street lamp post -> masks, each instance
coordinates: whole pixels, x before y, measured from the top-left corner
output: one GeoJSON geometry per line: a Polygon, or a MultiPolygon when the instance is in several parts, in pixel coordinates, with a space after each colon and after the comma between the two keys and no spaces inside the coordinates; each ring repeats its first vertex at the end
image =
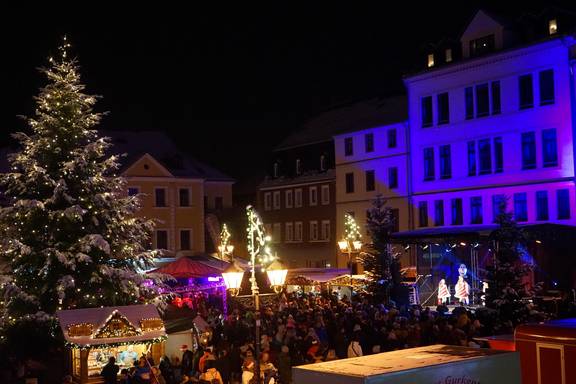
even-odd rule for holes
{"type": "MultiPolygon", "coordinates": [[[[248,225],[247,229],[248,235],[248,242],[247,246],[250,257],[250,270],[251,294],[254,300],[255,314],[255,347],[254,378],[256,384],[260,384],[260,366],[259,362],[260,354],[260,309],[259,288],[256,279],[256,266],[257,262],[261,265],[269,265],[266,269],[267,275],[271,285],[276,293],[280,293],[285,282],[287,271],[272,254],[268,244],[271,240],[270,236],[266,236],[262,222],[259,216],[254,210],[251,205],[247,207],[248,225]]],[[[222,275],[227,288],[234,297],[239,294],[244,271],[233,262],[231,265],[222,275]]]]}
{"type": "Polygon", "coordinates": [[[360,252],[362,246],[362,242],[360,240],[361,236],[359,228],[354,218],[351,214],[347,213],[345,214],[344,229],[344,235],[342,240],[338,241],[338,245],[341,252],[346,253],[348,257],[349,278],[350,284],[350,300],[352,300],[353,288],[352,278],[353,274],[352,255],[353,252],[360,252]]]}
{"type": "Polygon", "coordinates": [[[348,258],[349,277],[350,285],[350,292],[351,296],[350,299],[352,299],[353,286],[352,281],[353,272],[352,255],[353,252],[358,252],[361,250],[362,244],[359,240],[350,241],[345,238],[338,242],[339,247],[342,252],[347,254],[348,258]]]}

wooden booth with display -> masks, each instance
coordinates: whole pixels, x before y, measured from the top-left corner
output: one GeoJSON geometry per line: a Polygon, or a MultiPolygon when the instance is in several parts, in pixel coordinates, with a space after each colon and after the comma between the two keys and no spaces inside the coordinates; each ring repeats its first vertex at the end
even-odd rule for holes
{"type": "Polygon", "coordinates": [[[163,353],[164,341],[167,337],[162,319],[154,305],[132,305],[130,306],[108,307],[58,311],[57,316],[67,344],[70,349],[71,372],[75,382],[82,384],[87,383],[94,384],[103,382],[100,372],[111,356],[115,357],[116,363],[121,368],[131,368],[142,355],[151,352],[153,359],[157,362],[163,353]]]}

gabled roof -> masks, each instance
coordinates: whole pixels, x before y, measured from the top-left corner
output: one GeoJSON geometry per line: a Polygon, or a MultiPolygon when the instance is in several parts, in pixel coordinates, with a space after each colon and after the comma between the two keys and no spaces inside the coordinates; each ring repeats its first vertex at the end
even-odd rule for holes
{"type": "Polygon", "coordinates": [[[200,178],[212,181],[234,181],[231,177],[216,169],[193,158],[193,157],[179,149],[173,141],[164,133],[160,131],[99,131],[100,135],[110,137],[113,145],[111,152],[119,154],[127,153],[127,156],[120,159],[122,166],[119,172],[122,172],[146,154],[149,154],[172,174],[177,177],[196,178],[200,178]]]}
{"type": "Polygon", "coordinates": [[[307,121],[302,128],[289,136],[275,148],[275,151],[279,151],[302,146],[324,142],[331,141],[333,136],[342,133],[349,132],[397,123],[407,120],[408,116],[407,96],[396,96],[382,99],[378,98],[352,103],[332,109],[317,116],[307,121]]]}
{"type": "Polygon", "coordinates": [[[113,307],[93,308],[88,308],[72,310],[64,310],[56,312],[62,331],[67,342],[74,346],[80,347],[95,346],[103,344],[110,345],[122,343],[138,343],[147,342],[165,337],[166,333],[158,311],[154,305],[149,304],[147,305],[134,305],[113,307]],[[105,327],[110,319],[117,314],[124,318],[138,331],[138,335],[122,337],[106,338],[101,338],[95,337],[99,329],[105,327]],[[149,320],[154,318],[162,326],[158,329],[150,329],[142,328],[142,320],[149,320]],[[72,327],[86,325],[93,331],[84,333],[80,336],[75,336],[70,332],[72,327]]]}
{"type": "Polygon", "coordinates": [[[473,17],[466,26],[466,30],[462,33],[461,38],[465,36],[470,33],[474,35],[478,29],[484,30],[487,28],[493,28],[497,26],[503,28],[510,23],[505,22],[502,18],[492,14],[484,10],[480,9],[475,13],[473,17]]]}
{"type": "MultiPolygon", "coordinates": [[[[98,130],[99,137],[110,137],[113,145],[109,151],[114,154],[127,154],[119,159],[121,165],[120,174],[147,154],[151,156],[174,176],[179,177],[206,179],[208,181],[224,181],[233,182],[234,179],[222,172],[210,166],[195,159],[188,154],[180,150],[166,134],[160,131],[112,131],[98,130]]],[[[9,172],[10,168],[7,157],[10,153],[20,151],[19,147],[0,147],[0,173],[9,172]]]]}

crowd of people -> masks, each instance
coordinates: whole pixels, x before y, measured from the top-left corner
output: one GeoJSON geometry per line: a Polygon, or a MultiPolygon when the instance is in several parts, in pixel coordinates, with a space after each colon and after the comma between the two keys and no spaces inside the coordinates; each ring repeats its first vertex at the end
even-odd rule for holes
{"type": "MultiPolygon", "coordinates": [[[[133,378],[129,383],[156,383],[176,384],[197,382],[215,384],[241,383],[250,384],[254,375],[255,359],[259,358],[261,377],[264,384],[291,384],[291,367],[300,365],[360,356],[394,350],[441,343],[442,344],[475,347],[482,346],[474,338],[495,333],[489,314],[479,311],[473,313],[462,307],[455,308],[449,315],[446,307],[440,306],[433,310],[416,306],[397,307],[393,305],[376,304],[361,295],[356,295],[352,303],[345,295],[341,300],[335,295],[321,295],[283,294],[276,305],[263,308],[261,316],[260,356],[255,356],[254,333],[254,312],[248,309],[233,309],[225,319],[220,309],[209,305],[198,305],[199,314],[210,324],[210,339],[192,350],[182,345],[182,357],[172,361],[165,355],[160,361],[157,374],[147,382],[133,378]]],[[[499,324],[500,327],[510,326],[510,330],[500,329],[499,332],[513,331],[512,324],[499,324]]]]}

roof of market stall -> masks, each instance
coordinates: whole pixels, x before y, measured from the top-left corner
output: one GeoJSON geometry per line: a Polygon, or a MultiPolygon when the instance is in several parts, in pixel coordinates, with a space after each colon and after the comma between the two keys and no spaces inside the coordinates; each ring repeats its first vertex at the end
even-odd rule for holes
{"type": "Polygon", "coordinates": [[[173,262],[162,267],[148,272],[149,273],[157,273],[166,274],[176,278],[198,278],[212,276],[219,276],[225,267],[224,265],[220,266],[217,266],[201,260],[195,259],[191,257],[183,256],[174,261],[173,262]]]}
{"type": "Polygon", "coordinates": [[[66,341],[69,346],[80,348],[96,347],[104,345],[109,346],[157,342],[163,340],[166,336],[164,324],[155,306],[148,303],[148,305],[137,305],[67,310],[56,311],[56,314],[66,341]],[[115,334],[115,337],[107,337],[111,332],[115,334]]]}

